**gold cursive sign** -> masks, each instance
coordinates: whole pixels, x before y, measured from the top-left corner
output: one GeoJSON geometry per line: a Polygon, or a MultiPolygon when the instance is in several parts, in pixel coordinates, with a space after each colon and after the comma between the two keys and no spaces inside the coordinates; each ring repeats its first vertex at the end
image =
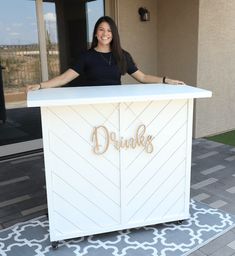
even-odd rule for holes
{"type": "Polygon", "coordinates": [[[109,131],[106,127],[101,125],[101,126],[94,127],[92,134],[91,139],[93,143],[93,152],[98,155],[104,154],[108,149],[111,143],[114,147],[114,148],[118,150],[123,149],[134,149],[138,146],[139,147],[143,147],[146,152],[148,153],[152,153],[153,151],[153,143],[152,145],[153,136],[149,135],[145,135],[146,130],[146,126],[142,124],[142,125],[138,126],[136,132],[135,136],[127,139],[122,138],[124,137],[117,138],[117,136],[115,132],[109,132],[109,131]]]}

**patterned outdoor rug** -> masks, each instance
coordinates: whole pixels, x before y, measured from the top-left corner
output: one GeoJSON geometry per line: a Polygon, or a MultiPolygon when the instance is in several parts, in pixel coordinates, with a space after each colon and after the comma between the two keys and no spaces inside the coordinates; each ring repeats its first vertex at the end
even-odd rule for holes
{"type": "Polygon", "coordinates": [[[219,210],[210,208],[206,205],[192,200],[190,209],[191,213],[191,218],[185,221],[181,224],[171,223],[152,226],[97,235],[60,242],[58,249],[53,251],[49,240],[48,225],[47,218],[44,216],[22,223],[16,225],[10,228],[0,231],[0,256],[7,256],[73,256],[77,255],[82,256],[84,255],[91,256],[178,256],[187,255],[229,230],[235,225],[235,217],[219,210]]]}

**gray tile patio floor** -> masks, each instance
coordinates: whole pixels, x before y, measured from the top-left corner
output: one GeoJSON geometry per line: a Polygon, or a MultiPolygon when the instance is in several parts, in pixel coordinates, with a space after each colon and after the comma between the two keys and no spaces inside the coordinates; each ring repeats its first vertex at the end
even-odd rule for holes
{"type": "MultiPolygon", "coordinates": [[[[16,223],[30,219],[47,213],[46,192],[45,186],[44,169],[43,153],[37,153],[33,155],[23,156],[13,159],[0,161],[0,229],[8,227],[16,223]]],[[[197,200],[205,203],[212,207],[225,211],[235,216],[235,148],[230,146],[202,139],[193,140],[192,162],[191,197],[197,200]]],[[[233,229],[191,254],[191,256],[235,256],[235,227],[233,229]]]]}

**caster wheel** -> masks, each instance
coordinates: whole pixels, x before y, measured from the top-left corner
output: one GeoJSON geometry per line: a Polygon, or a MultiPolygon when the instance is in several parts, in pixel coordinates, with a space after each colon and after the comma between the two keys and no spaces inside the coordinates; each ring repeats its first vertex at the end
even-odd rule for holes
{"type": "Polygon", "coordinates": [[[184,220],[179,220],[178,219],[177,224],[183,224],[184,220]]]}
{"type": "Polygon", "coordinates": [[[51,243],[53,251],[54,249],[55,251],[58,247],[59,242],[57,241],[55,241],[51,243]]]}

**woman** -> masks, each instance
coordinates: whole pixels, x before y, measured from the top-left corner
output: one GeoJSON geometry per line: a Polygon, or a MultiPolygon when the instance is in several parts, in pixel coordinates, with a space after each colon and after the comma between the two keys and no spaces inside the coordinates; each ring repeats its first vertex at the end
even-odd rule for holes
{"type": "Polygon", "coordinates": [[[62,86],[70,82],[82,74],[85,79],[84,85],[121,85],[121,76],[127,73],[139,82],[142,83],[158,83],[181,84],[185,84],[181,81],[175,80],[164,77],[159,77],[145,74],[137,68],[128,52],[124,51],[121,47],[119,35],[115,22],[109,16],[102,16],[95,24],[91,49],[80,56],[78,63],[57,77],[41,83],[27,86],[25,90],[35,90],[62,86]]]}

